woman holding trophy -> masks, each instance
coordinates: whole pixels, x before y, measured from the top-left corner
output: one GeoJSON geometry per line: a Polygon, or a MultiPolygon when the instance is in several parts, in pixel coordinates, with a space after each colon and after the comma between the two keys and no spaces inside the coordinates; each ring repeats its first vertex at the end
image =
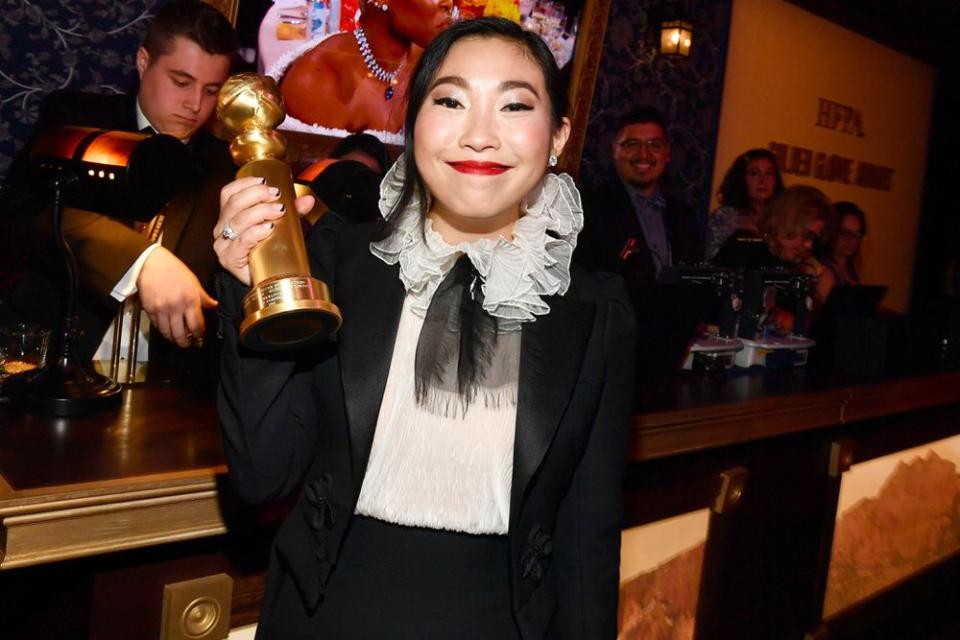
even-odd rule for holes
{"type": "MultiPolygon", "coordinates": [[[[215,249],[225,270],[219,284],[224,338],[219,405],[231,475],[242,496],[253,503],[278,498],[301,486],[297,502],[275,539],[258,638],[613,638],[616,630],[623,468],[632,397],[633,321],[621,282],[570,267],[570,259],[582,221],[579,195],[569,176],[550,173],[570,133],[559,70],[544,42],[507,20],[487,18],[454,24],[428,45],[411,77],[405,126],[405,153],[382,182],[380,204],[386,223],[316,229],[307,240],[316,276],[328,282],[344,323],[333,341],[289,354],[259,354],[238,343],[239,302],[250,285],[249,255],[282,214],[273,190],[254,177],[242,178],[223,188],[215,249]]],[[[302,197],[296,209],[307,212],[312,202],[302,197]]]]}

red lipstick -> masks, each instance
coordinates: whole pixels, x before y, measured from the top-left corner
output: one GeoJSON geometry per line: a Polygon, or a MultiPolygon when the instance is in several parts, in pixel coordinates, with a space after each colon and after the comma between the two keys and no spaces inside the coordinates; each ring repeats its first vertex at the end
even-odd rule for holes
{"type": "Polygon", "coordinates": [[[492,162],[470,161],[461,161],[459,162],[447,162],[450,166],[459,172],[467,174],[482,175],[499,175],[511,168],[501,164],[492,162]]]}

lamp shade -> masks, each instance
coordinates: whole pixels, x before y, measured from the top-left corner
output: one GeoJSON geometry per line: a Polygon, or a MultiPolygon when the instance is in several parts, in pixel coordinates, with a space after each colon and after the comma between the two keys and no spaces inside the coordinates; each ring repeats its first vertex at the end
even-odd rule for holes
{"type": "Polygon", "coordinates": [[[69,172],[77,177],[77,184],[65,193],[65,202],[68,206],[85,209],[120,218],[148,221],[165,206],[177,191],[200,177],[199,168],[185,145],[175,138],[167,135],[149,135],[120,131],[107,131],[81,127],[51,127],[41,133],[32,148],[31,159],[36,170],[42,174],[69,172]]]}
{"type": "Polygon", "coordinates": [[[693,37],[693,24],[685,20],[666,20],[661,24],[660,35],[660,46],[659,51],[662,56],[677,58],[685,58],[689,56],[693,37]]]}

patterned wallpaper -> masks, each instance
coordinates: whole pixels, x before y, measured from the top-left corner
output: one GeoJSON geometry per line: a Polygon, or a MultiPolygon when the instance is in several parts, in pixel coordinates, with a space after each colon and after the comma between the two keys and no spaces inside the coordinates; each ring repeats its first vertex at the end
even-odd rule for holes
{"type": "Polygon", "coordinates": [[[0,0],[0,174],[5,174],[15,153],[30,134],[44,96],[53,90],[69,87],[73,89],[103,93],[128,91],[135,85],[134,55],[154,14],[154,7],[162,5],[164,0],[6,0],[0,0]]]}
{"type": "MultiPolygon", "coordinates": [[[[671,61],[656,57],[651,63],[637,58],[637,43],[646,28],[649,11],[663,0],[613,0],[593,102],[581,176],[588,181],[607,169],[613,121],[624,106],[636,100],[658,105],[672,124],[670,134],[673,143],[671,172],[679,192],[697,209],[706,208],[721,93],[731,0],[689,0],[687,13],[695,22],[693,56],[687,61],[671,61]]],[[[96,92],[124,92],[135,86],[134,54],[154,13],[167,0],[135,0],[129,3],[112,0],[0,0],[0,175],[5,174],[13,156],[30,133],[43,97],[52,90],[65,87],[96,92]]]]}
{"type": "Polygon", "coordinates": [[[666,2],[655,0],[613,0],[591,111],[581,167],[581,181],[586,184],[614,171],[609,160],[616,118],[630,104],[653,104],[663,112],[669,125],[671,144],[670,186],[672,191],[705,217],[708,205],[715,143],[717,133],[732,0],[689,0],[686,15],[694,21],[694,37],[691,58],[677,61],[657,57],[650,61],[640,54],[638,44],[647,28],[649,13],[666,2]]]}

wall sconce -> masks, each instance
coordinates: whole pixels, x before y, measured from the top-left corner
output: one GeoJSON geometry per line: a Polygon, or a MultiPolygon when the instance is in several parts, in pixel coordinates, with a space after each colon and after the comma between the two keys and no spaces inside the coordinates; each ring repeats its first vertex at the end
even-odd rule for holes
{"type": "Polygon", "coordinates": [[[660,27],[659,52],[662,56],[672,58],[687,58],[690,53],[693,35],[693,24],[689,21],[680,19],[663,21],[660,27]]]}
{"type": "Polygon", "coordinates": [[[638,59],[643,64],[650,64],[658,54],[666,58],[677,59],[684,59],[689,57],[692,45],[694,26],[692,21],[685,18],[685,12],[678,4],[670,4],[665,7],[655,7],[648,13],[647,27],[638,49],[638,59]]]}

